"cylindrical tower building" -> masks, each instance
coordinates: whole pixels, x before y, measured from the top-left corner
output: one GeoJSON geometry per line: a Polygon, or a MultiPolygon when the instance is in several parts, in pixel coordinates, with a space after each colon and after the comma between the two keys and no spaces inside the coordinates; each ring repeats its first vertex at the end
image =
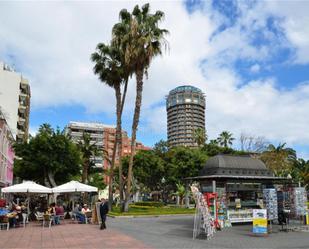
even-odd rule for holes
{"type": "Polygon", "coordinates": [[[195,87],[187,85],[183,85],[185,86],[180,86],[170,91],[166,99],[167,117],[167,130],[168,142],[170,147],[177,146],[181,146],[196,147],[197,145],[194,138],[194,131],[198,128],[205,130],[205,97],[201,90],[195,87]]]}

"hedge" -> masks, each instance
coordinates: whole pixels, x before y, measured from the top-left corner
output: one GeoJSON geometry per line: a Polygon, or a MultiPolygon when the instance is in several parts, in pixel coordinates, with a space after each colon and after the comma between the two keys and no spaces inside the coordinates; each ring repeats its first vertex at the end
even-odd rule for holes
{"type": "Polygon", "coordinates": [[[136,206],[147,206],[158,207],[162,207],[165,205],[161,202],[137,202],[133,204],[136,206]]]}

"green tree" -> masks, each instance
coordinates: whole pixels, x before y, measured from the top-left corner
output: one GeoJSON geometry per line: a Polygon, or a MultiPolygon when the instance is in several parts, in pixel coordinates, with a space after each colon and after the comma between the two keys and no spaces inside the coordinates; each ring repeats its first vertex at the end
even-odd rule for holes
{"type": "Polygon", "coordinates": [[[134,164],[133,171],[135,179],[140,183],[143,183],[149,190],[153,191],[157,191],[161,190],[161,181],[164,175],[165,170],[164,165],[164,161],[157,155],[152,151],[140,151],[135,155],[134,160],[134,164]]]}
{"type": "Polygon", "coordinates": [[[166,153],[165,166],[165,173],[164,177],[168,186],[169,190],[175,190],[177,182],[178,184],[183,178],[197,176],[199,172],[203,167],[208,157],[202,150],[198,149],[192,149],[185,147],[174,147],[166,153]]]}
{"type": "Polygon", "coordinates": [[[167,44],[163,36],[169,32],[164,29],[160,29],[158,25],[165,15],[162,11],[158,11],[154,14],[150,14],[150,4],[145,4],[140,9],[138,5],[136,5],[131,14],[125,9],[120,12],[120,17],[121,21],[120,24],[116,24],[113,29],[113,40],[121,44],[125,55],[125,64],[135,73],[136,79],[136,94],[135,107],[132,128],[131,153],[129,162],[128,177],[126,189],[125,204],[124,211],[128,211],[128,206],[131,190],[133,160],[136,148],[136,134],[138,126],[142,101],[143,81],[144,74],[147,76],[148,69],[153,58],[162,53],[162,45],[167,44]]]}
{"type": "Polygon", "coordinates": [[[219,136],[217,139],[217,140],[219,144],[220,145],[226,148],[230,147],[231,145],[232,147],[233,141],[234,140],[236,139],[232,137],[233,135],[233,134],[227,131],[223,131],[219,136]]]}
{"type": "Polygon", "coordinates": [[[14,162],[14,174],[22,179],[35,181],[41,184],[52,187],[67,182],[74,176],[80,174],[81,154],[77,147],[65,134],[58,129],[54,131],[49,124],[44,124],[40,126],[38,133],[27,142],[16,144],[14,147],[17,158],[14,162]]]}
{"type": "Polygon", "coordinates": [[[179,197],[179,202],[181,206],[183,205],[183,201],[186,193],[186,190],[184,185],[179,183],[176,183],[176,186],[177,190],[175,194],[179,197]]]}
{"type": "Polygon", "coordinates": [[[161,139],[159,142],[155,143],[153,150],[155,153],[156,154],[162,158],[168,151],[168,142],[161,139]]]}
{"type": "Polygon", "coordinates": [[[200,128],[198,128],[194,130],[193,135],[194,139],[198,146],[198,147],[202,147],[205,143],[207,139],[207,137],[204,129],[200,128]]]}
{"type": "Polygon", "coordinates": [[[279,144],[277,147],[272,144],[269,145],[267,150],[261,154],[261,160],[266,164],[269,169],[273,171],[276,176],[287,176],[291,170],[292,168],[293,162],[295,161],[296,157],[296,153],[293,149],[285,147],[287,143],[282,143],[284,144],[279,144]]]}
{"type": "Polygon", "coordinates": [[[103,174],[99,172],[96,172],[89,175],[89,184],[93,186],[97,187],[97,188],[102,190],[106,188],[106,184],[104,183],[103,174]]]}
{"type": "Polygon", "coordinates": [[[89,181],[89,173],[92,166],[94,166],[94,160],[96,156],[97,156],[103,155],[103,148],[101,152],[93,141],[92,143],[90,134],[83,132],[82,137],[82,138],[78,143],[78,148],[80,149],[82,156],[83,163],[82,172],[82,182],[84,183],[88,183],[89,181]]]}
{"type": "Polygon", "coordinates": [[[217,139],[212,139],[209,141],[209,145],[214,145],[218,146],[218,142],[217,139]]]}
{"type": "MultiPolygon", "coordinates": [[[[103,43],[98,44],[95,52],[91,55],[91,59],[95,64],[94,69],[94,73],[98,75],[101,81],[105,83],[110,87],[114,88],[116,100],[116,114],[117,118],[116,135],[116,139],[113,150],[112,159],[110,170],[109,183],[109,204],[110,209],[113,201],[113,189],[114,171],[116,159],[116,151],[118,151],[119,165],[119,175],[122,175],[121,156],[122,158],[122,114],[126,95],[127,91],[128,80],[130,73],[125,64],[124,59],[124,54],[121,49],[119,44],[114,42],[111,46],[107,45],[103,43]],[[121,86],[124,82],[124,87],[123,94],[122,96],[121,90],[121,86]]],[[[123,201],[122,188],[122,177],[120,177],[120,185],[119,183],[120,191],[120,200],[123,201]]]]}

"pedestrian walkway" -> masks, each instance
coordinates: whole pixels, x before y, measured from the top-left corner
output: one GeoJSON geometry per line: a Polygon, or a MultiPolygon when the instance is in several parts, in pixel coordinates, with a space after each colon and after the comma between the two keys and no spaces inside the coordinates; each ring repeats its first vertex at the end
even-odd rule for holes
{"type": "Polygon", "coordinates": [[[0,231],[0,248],[5,249],[14,248],[12,249],[27,248],[50,248],[67,249],[72,248],[76,249],[83,248],[99,249],[104,248],[149,248],[141,242],[114,229],[99,230],[99,225],[81,224],[71,224],[67,222],[61,225],[53,226],[49,229],[48,227],[42,229],[41,222],[40,224],[33,222],[28,225],[25,229],[23,227],[11,229],[9,231],[3,230],[0,231]]]}

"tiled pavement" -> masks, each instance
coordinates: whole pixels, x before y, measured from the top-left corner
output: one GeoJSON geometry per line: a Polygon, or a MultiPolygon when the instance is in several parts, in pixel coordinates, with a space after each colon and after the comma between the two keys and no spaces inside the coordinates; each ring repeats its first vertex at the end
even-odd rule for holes
{"type": "Polygon", "coordinates": [[[98,225],[82,224],[71,224],[67,221],[63,224],[47,228],[43,228],[37,223],[32,223],[25,228],[15,228],[8,231],[4,230],[0,230],[0,249],[19,248],[73,248],[77,249],[86,248],[92,249],[115,248],[182,248],[252,248],[275,248],[279,249],[288,248],[298,248],[309,249],[309,232],[278,232],[278,226],[274,226],[274,232],[265,237],[259,237],[253,236],[251,230],[253,225],[240,225],[217,232],[211,240],[200,239],[192,240],[193,216],[178,216],[180,217],[134,218],[108,218],[107,222],[108,230],[99,230],[98,225]]]}
{"type": "Polygon", "coordinates": [[[81,248],[99,249],[104,248],[150,248],[141,242],[114,229],[99,230],[99,225],[81,224],[72,224],[67,221],[61,225],[53,226],[49,229],[48,227],[42,228],[41,223],[32,222],[25,227],[27,228],[13,228],[8,231],[4,230],[0,230],[0,248],[4,249],[15,248],[13,249],[26,248],[54,248],[65,249],[72,248],[76,249],[81,248]]]}

